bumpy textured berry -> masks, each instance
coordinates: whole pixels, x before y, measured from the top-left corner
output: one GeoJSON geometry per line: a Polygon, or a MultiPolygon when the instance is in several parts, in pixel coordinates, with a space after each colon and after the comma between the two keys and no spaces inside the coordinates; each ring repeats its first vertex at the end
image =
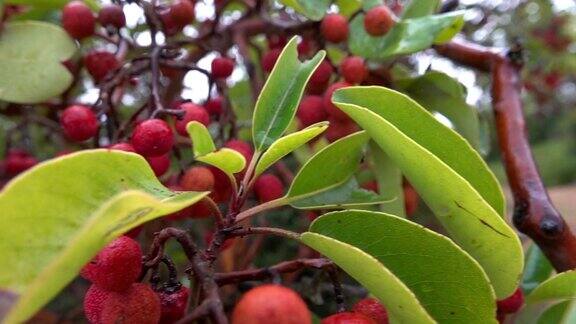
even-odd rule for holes
{"type": "Polygon", "coordinates": [[[243,155],[247,163],[251,160],[254,153],[252,148],[250,144],[241,140],[231,140],[227,142],[226,142],[224,146],[225,147],[236,151],[243,155]]]}
{"type": "Polygon", "coordinates": [[[346,82],[336,82],[329,87],[324,95],[324,107],[329,116],[340,121],[351,121],[350,117],[343,111],[341,110],[332,103],[332,96],[335,91],[342,88],[350,86],[350,84],[346,82]]]}
{"type": "Polygon", "coordinates": [[[286,45],[288,40],[286,36],[284,35],[274,34],[270,34],[272,35],[267,35],[268,47],[270,50],[275,49],[282,48],[286,45]]]}
{"type": "Polygon", "coordinates": [[[269,73],[271,72],[279,57],[281,53],[281,49],[273,49],[263,55],[261,63],[262,67],[262,68],[265,72],[269,73]]]}
{"type": "Polygon", "coordinates": [[[378,324],[374,320],[359,313],[347,312],[340,313],[334,314],[322,320],[320,324],[378,324]]]}
{"type": "Polygon", "coordinates": [[[366,14],[364,18],[364,27],[368,34],[375,36],[381,36],[385,34],[392,28],[395,23],[394,15],[390,9],[386,5],[383,5],[372,8],[366,14]]]}
{"type": "Polygon", "coordinates": [[[172,15],[169,9],[167,10],[163,10],[158,13],[159,17],[162,24],[162,30],[166,36],[170,37],[175,35],[182,30],[182,26],[178,25],[174,20],[172,15]]]}
{"type": "Polygon", "coordinates": [[[215,202],[220,203],[227,201],[231,197],[232,189],[230,180],[226,174],[218,168],[210,166],[209,168],[214,176],[215,181],[214,188],[210,196],[215,202]]]}
{"type": "Polygon", "coordinates": [[[346,40],[348,37],[349,32],[349,28],[347,19],[343,16],[338,14],[327,14],[323,19],[321,23],[320,29],[323,36],[327,41],[335,43],[339,43],[346,40]]]}
{"type": "Polygon", "coordinates": [[[234,69],[234,62],[232,59],[225,57],[218,57],[213,60],[211,64],[211,72],[213,77],[216,78],[225,78],[229,77],[232,73],[234,69]]]}
{"type": "Polygon", "coordinates": [[[270,174],[265,174],[258,177],[254,184],[254,191],[259,201],[263,203],[280,198],[284,195],[284,186],[282,182],[279,178],[274,175],[270,174]]]}
{"type": "Polygon", "coordinates": [[[138,153],[148,157],[151,156],[158,156],[166,154],[172,149],[174,142],[174,135],[167,123],[162,120],[156,119],[152,119],[141,122],[134,129],[131,139],[131,143],[138,153]]]}
{"type": "Polygon", "coordinates": [[[149,286],[141,283],[134,283],[126,290],[122,292],[118,292],[108,291],[92,284],[85,297],[84,304],[84,308],[87,319],[93,324],[115,324],[119,323],[130,324],[158,324],[161,314],[161,306],[159,297],[149,286]]]}
{"type": "Polygon", "coordinates": [[[161,307],[161,311],[160,324],[171,324],[176,322],[184,316],[186,309],[189,293],[189,289],[183,286],[182,286],[175,291],[171,292],[167,291],[158,293],[160,301],[161,307]]]}
{"type": "Polygon", "coordinates": [[[109,149],[114,150],[118,150],[127,152],[131,152],[135,153],[136,151],[133,146],[129,143],[123,142],[119,142],[121,143],[117,143],[110,146],[109,149]]]}
{"type": "Polygon", "coordinates": [[[325,133],[325,137],[329,142],[333,142],[339,139],[349,135],[355,132],[359,131],[359,127],[352,121],[342,121],[334,119],[329,119],[330,123],[328,128],[325,133]]]}
{"type": "Polygon", "coordinates": [[[94,284],[103,289],[114,291],[124,291],[130,287],[137,279],[141,271],[141,267],[142,251],[137,241],[125,236],[121,236],[110,243],[95,256],[89,263],[85,265],[81,272],[82,277],[90,281],[94,284]]]}
{"type": "Polygon", "coordinates": [[[170,168],[171,161],[170,158],[169,154],[164,154],[164,155],[153,157],[146,157],[146,159],[153,171],[156,176],[159,177],[165,174],[170,168]]]}
{"type": "Polygon", "coordinates": [[[204,108],[208,111],[209,114],[218,116],[222,114],[223,110],[223,105],[222,98],[220,97],[213,97],[204,104],[204,108]]]}
{"type": "Polygon", "coordinates": [[[179,26],[183,27],[193,22],[195,13],[194,11],[194,7],[193,3],[189,0],[176,0],[171,4],[170,9],[170,15],[172,16],[172,20],[179,26]]]}
{"type": "Polygon", "coordinates": [[[318,95],[323,94],[327,87],[331,78],[333,71],[333,67],[328,61],[324,60],[317,68],[311,76],[308,84],[307,89],[308,93],[318,95]]]}
{"type": "Polygon", "coordinates": [[[9,176],[15,176],[37,164],[38,160],[25,151],[13,149],[9,151],[4,162],[4,167],[5,173],[9,176]]]}
{"type": "Polygon", "coordinates": [[[185,111],[185,113],[181,119],[176,119],[175,128],[178,133],[183,136],[187,136],[188,134],[186,128],[187,124],[192,121],[196,121],[204,125],[204,126],[208,126],[210,122],[210,117],[208,113],[204,107],[197,105],[193,103],[188,102],[180,105],[179,108],[185,111]]]}
{"type": "Polygon", "coordinates": [[[279,324],[311,324],[311,318],[310,313],[305,303],[299,295],[292,290],[282,286],[269,284],[254,288],[244,294],[234,309],[232,316],[232,324],[266,324],[270,323],[279,324]]]}
{"type": "Polygon", "coordinates": [[[213,173],[211,172],[209,168],[201,166],[196,166],[188,169],[184,174],[181,179],[179,184],[181,189],[187,191],[210,191],[214,188],[215,180],[213,173]]]}
{"type": "Polygon", "coordinates": [[[502,300],[497,301],[497,308],[499,312],[507,314],[516,313],[522,306],[524,302],[524,296],[522,290],[518,287],[517,290],[510,296],[502,300]]]}
{"type": "Polygon", "coordinates": [[[303,98],[298,108],[297,112],[297,116],[299,120],[302,127],[306,127],[319,122],[323,121],[327,119],[327,115],[323,105],[323,98],[319,96],[312,96],[310,95],[303,98]]]}
{"type": "Polygon", "coordinates": [[[98,21],[101,25],[106,27],[111,26],[120,29],[126,25],[126,18],[121,6],[113,4],[107,4],[101,8],[98,14],[98,21]]]}
{"type": "Polygon", "coordinates": [[[306,38],[304,38],[298,43],[297,47],[297,51],[300,56],[306,56],[310,53],[312,49],[312,45],[310,40],[306,38]]]}
{"type": "Polygon", "coordinates": [[[359,313],[374,320],[378,324],[389,324],[388,314],[385,308],[377,299],[373,298],[366,298],[359,301],[354,305],[353,310],[354,312],[359,313]]]}
{"type": "Polygon", "coordinates": [[[119,68],[120,64],[119,62],[113,53],[105,51],[92,51],[85,56],[83,62],[88,72],[97,83],[103,80],[110,72],[119,68]]]}
{"type": "Polygon", "coordinates": [[[85,38],[93,35],[95,26],[95,18],[89,7],[81,1],[71,1],[63,7],[62,14],[62,23],[63,27],[72,38],[79,39],[85,38]]]}
{"type": "Polygon", "coordinates": [[[352,56],[345,58],[342,62],[340,66],[340,71],[345,80],[350,83],[355,84],[359,84],[363,82],[366,78],[368,74],[368,71],[365,65],[364,59],[360,57],[356,56],[352,56]]]}
{"type": "Polygon", "coordinates": [[[95,114],[89,107],[81,105],[74,105],[66,108],[62,113],[60,117],[60,124],[67,138],[73,141],[79,142],[84,141],[93,137],[98,133],[99,124],[95,114]]]}

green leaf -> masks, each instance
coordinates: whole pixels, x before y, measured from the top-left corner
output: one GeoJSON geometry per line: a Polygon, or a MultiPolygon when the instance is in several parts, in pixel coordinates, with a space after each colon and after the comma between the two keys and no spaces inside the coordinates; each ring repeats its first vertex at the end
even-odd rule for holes
{"type": "Polygon", "coordinates": [[[294,9],[297,12],[312,20],[318,21],[322,19],[326,13],[332,1],[330,0],[279,0],[279,2],[294,9]]]}
{"type": "Polygon", "coordinates": [[[60,94],[70,86],[73,78],[62,62],[70,58],[76,52],[76,45],[64,30],[57,26],[49,23],[28,21],[26,22],[14,22],[5,24],[0,39],[0,75],[9,76],[0,78],[0,100],[21,103],[36,103],[44,101],[60,94]]]}
{"type": "Polygon", "coordinates": [[[365,31],[363,22],[364,18],[363,14],[357,16],[351,21],[350,26],[349,48],[353,54],[365,57],[371,59],[386,59],[394,56],[414,53],[427,48],[434,44],[438,44],[446,42],[459,32],[462,27],[464,22],[462,12],[449,12],[451,13],[402,20],[396,24],[386,35],[378,37],[371,36],[365,31]]]}
{"type": "Polygon", "coordinates": [[[322,51],[318,52],[312,59],[303,63],[299,61],[297,50],[297,40],[294,36],[288,43],[282,52],[276,63],[261,92],[257,101],[253,119],[253,127],[252,131],[254,144],[256,151],[262,152],[283,135],[294,117],[298,105],[308,81],[314,71],[324,58],[326,52],[322,51]]]}
{"type": "Polygon", "coordinates": [[[403,186],[403,178],[399,168],[395,166],[392,160],[382,151],[378,145],[373,142],[370,142],[370,162],[378,184],[378,191],[382,197],[386,202],[381,205],[380,211],[402,217],[406,216],[403,186]]]}
{"type": "Polygon", "coordinates": [[[466,103],[466,95],[464,91],[464,87],[456,80],[441,72],[431,71],[417,78],[404,80],[399,80],[399,87],[413,99],[429,110],[437,112],[441,114],[452,122],[454,129],[470,142],[473,147],[479,147],[480,138],[480,130],[478,113],[475,107],[471,106],[466,103]]]}
{"type": "Polygon", "coordinates": [[[538,319],[537,324],[571,324],[576,323],[576,302],[572,301],[565,301],[552,306],[545,311],[538,319]]]}
{"type": "Polygon", "coordinates": [[[523,266],[523,254],[519,239],[514,231],[503,219],[504,209],[504,201],[502,192],[497,181],[477,152],[459,135],[436,120],[431,114],[405,95],[392,90],[380,87],[352,87],[338,90],[333,97],[333,102],[369,133],[372,138],[401,170],[431,209],[453,239],[483,266],[491,281],[499,298],[507,297],[516,290],[523,266]]]}
{"type": "Polygon", "coordinates": [[[216,149],[214,143],[210,134],[207,128],[202,124],[198,122],[194,121],[187,124],[186,128],[190,138],[192,142],[193,149],[193,153],[195,157],[205,155],[214,152],[216,149]]]}
{"type": "Polygon", "coordinates": [[[187,124],[187,131],[192,142],[195,159],[202,162],[213,166],[221,170],[231,177],[236,173],[240,172],[245,168],[246,162],[244,156],[233,149],[223,148],[217,151],[214,144],[211,136],[207,128],[202,124],[194,121],[187,124]]]}
{"type": "Polygon", "coordinates": [[[411,0],[408,4],[403,11],[402,16],[403,19],[416,18],[433,14],[436,12],[440,4],[440,0],[411,0]]]}
{"type": "Polygon", "coordinates": [[[308,142],[326,130],[328,126],[328,122],[321,122],[310,126],[297,132],[292,133],[281,138],[274,142],[264,153],[259,160],[255,170],[255,176],[262,174],[265,170],[282,158],[294,151],[294,150],[308,142]]]}
{"type": "Polygon", "coordinates": [[[339,14],[340,14],[346,17],[350,17],[352,15],[362,7],[362,0],[336,0],[335,3],[338,6],[339,10],[339,14]]]}
{"type": "Polygon", "coordinates": [[[522,289],[525,294],[529,294],[533,290],[540,284],[551,276],[553,272],[553,267],[537,245],[532,244],[526,252],[525,260],[525,264],[522,282],[522,289]]]}
{"type": "Polygon", "coordinates": [[[487,277],[478,263],[450,240],[443,236],[405,219],[382,213],[351,210],[326,214],[313,221],[309,231],[302,235],[302,241],[331,259],[350,275],[361,283],[386,306],[393,323],[426,323],[431,321],[424,317],[408,320],[405,316],[412,316],[414,312],[422,313],[421,307],[439,323],[496,323],[494,294],[487,277]],[[411,300],[400,308],[398,303],[405,300],[390,289],[384,277],[371,268],[373,261],[368,262],[359,257],[357,250],[341,248],[347,245],[358,249],[376,259],[379,264],[389,271],[388,275],[400,280],[415,296],[419,302],[411,300]],[[325,239],[330,237],[333,241],[325,239]]]}
{"type": "Polygon", "coordinates": [[[384,1],[382,0],[363,0],[363,8],[366,12],[367,11],[372,8],[384,4],[384,1]]]}
{"type": "Polygon", "coordinates": [[[369,205],[380,204],[390,201],[390,199],[385,198],[371,191],[360,188],[355,178],[353,176],[344,184],[330,190],[302,199],[296,200],[290,203],[292,207],[300,209],[340,209],[350,207],[369,205]]]}
{"type": "Polygon", "coordinates": [[[531,304],[572,299],[576,299],[576,270],[573,270],[561,273],[545,281],[535,289],[532,292],[526,299],[526,304],[531,304]]]}
{"type": "Polygon", "coordinates": [[[286,197],[293,201],[318,194],[322,192],[336,187],[346,182],[355,173],[363,154],[363,149],[369,138],[365,132],[359,132],[338,140],[316,153],[299,171],[295,177],[287,194],[286,197]]]}
{"type": "Polygon", "coordinates": [[[245,168],[246,164],[245,157],[244,159],[243,155],[234,150],[226,148],[223,148],[215,152],[209,153],[205,155],[196,157],[196,160],[200,161],[218,168],[227,174],[230,175],[240,172],[245,168]]]}
{"type": "MultiPolygon", "coordinates": [[[[40,8],[45,8],[56,9],[61,8],[71,0],[7,0],[6,3],[9,4],[15,4],[28,5],[40,8]]],[[[93,11],[96,11],[101,7],[97,0],[83,0],[83,2],[87,4],[93,11]]]]}
{"type": "Polygon", "coordinates": [[[0,224],[0,304],[12,310],[4,318],[2,323],[21,323],[33,315],[76,277],[82,267],[106,244],[123,233],[147,221],[179,210],[194,203],[208,193],[174,193],[165,188],[154,175],[145,159],[137,154],[110,150],[91,150],[72,154],[40,164],[13,180],[0,193],[0,208],[2,214],[0,224]]]}

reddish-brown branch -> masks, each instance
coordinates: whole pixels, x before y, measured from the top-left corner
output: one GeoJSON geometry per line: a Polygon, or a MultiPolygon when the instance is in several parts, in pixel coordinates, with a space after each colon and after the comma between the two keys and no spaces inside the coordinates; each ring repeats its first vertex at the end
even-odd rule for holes
{"type": "Polygon", "coordinates": [[[521,86],[519,56],[519,51],[510,51],[506,53],[502,53],[493,49],[458,41],[454,41],[436,48],[438,53],[464,65],[486,71],[490,71],[492,75],[492,96],[495,119],[499,143],[510,186],[514,197],[514,211],[513,220],[516,227],[531,238],[542,250],[558,272],[576,268],[576,238],[571,230],[552,203],[538,172],[526,134],[526,129],[521,98],[521,86]]]}
{"type": "Polygon", "coordinates": [[[330,260],[322,258],[318,258],[314,259],[300,259],[282,262],[273,266],[265,268],[253,269],[234,272],[220,273],[215,274],[215,279],[219,286],[234,284],[246,281],[260,280],[272,277],[275,274],[290,273],[306,268],[314,268],[321,269],[334,266],[334,265],[330,260]]]}

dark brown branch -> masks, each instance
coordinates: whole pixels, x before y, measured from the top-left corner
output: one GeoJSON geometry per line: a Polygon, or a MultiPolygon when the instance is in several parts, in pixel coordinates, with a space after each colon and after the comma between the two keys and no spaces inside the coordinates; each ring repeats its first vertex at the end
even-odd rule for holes
{"type": "Polygon", "coordinates": [[[526,134],[526,129],[521,98],[520,59],[519,50],[513,50],[506,53],[493,49],[458,41],[454,41],[436,48],[438,53],[464,65],[492,73],[492,94],[495,119],[500,149],[502,153],[508,179],[514,198],[514,211],[513,220],[516,227],[531,238],[536,243],[551,262],[557,271],[564,271],[576,268],[576,238],[571,230],[554,206],[551,201],[537,169],[526,134]]]}
{"type": "Polygon", "coordinates": [[[254,269],[232,272],[215,274],[215,281],[221,286],[231,284],[236,284],[241,282],[266,279],[272,277],[274,273],[278,274],[295,272],[304,268],[312,268],[321,269],[334,266],[330,260],[323,258],[317,258],[315,259],[300,259],[282,262],[273,266],[265,268],[254,269]]]}

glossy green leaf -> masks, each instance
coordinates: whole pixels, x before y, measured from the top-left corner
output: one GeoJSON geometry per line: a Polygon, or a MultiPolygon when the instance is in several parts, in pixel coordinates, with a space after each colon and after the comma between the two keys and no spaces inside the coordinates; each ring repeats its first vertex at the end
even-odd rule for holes
{"type": "Polygon", "coordinates": [[[363,0],[363,9],[366,11],[374,7],[385,4],[384,3],[384,0],[363,0]]]}
{"type": "Polygon", "coordinates": [[[311,75],[324,58],[326,52],[322,51],[318,52],[312,59],[301,63],[298,58],[297,47],[297,38],[293,37],[288,43],[282,52],[276,63],[261,92],[257,101],[253,119],[253,127],[252,131],[254,144],[256,150],[261,152],[271,146],[275,141],[281,137],[286,130],[293,119],[304,90],[311,75]]]}
{"type": "Polygon", "coordinates": [[[545,281],[535,289],[533,290],[531,294],[526,297],[526,303],[531,304],[543,302],[557,301],[571,299],[576,299],[576,270],[571,271],[563,272],[545,281]]]}
{"type": "Polygon", "coordinates": [[[548,279],[552,274],[554,269],[546,257],[538,247],[537,245],[533,244],[527,250],[525,258],[525,264],[522,282],[522,289],[524,294],[528,294],[544,281],[548,279]]]}
{"type": "Polygon", "coordinates": [[[21,323],[33,315],[76,277],[82,267],[106,244],[123,233],[149,220],[174,212],[192,204],[208,193],[174,193],[165,188],[154,175],[145,159],[134,153],[106,150],[91,150],[72,154],[40,164],[11,181],[0,193],[0,246],[0,303],[2,309],[12,308],[8,314],[0,314],[0,320],[4,323],[21,323]]]}
{"type": "Polygon", "coordinates": [[[76,50],[76,44],[62,28],[52,24],[41,22],[26,21],[28,22],[15,22],[4,24],[0,41],[0,75],[9,77],[0,77],[0,100],[21,103],[36,103],[44,101],[60,94],[68,88],[73,80],[72,76],[62,62],[70,58],[76,50]]]}
{"type": "Polygon", "coordinates": [[[364,132],[359,132],[338,140],[316,153],[299,171],[295,177],[286,196],[292,201],[315,195],[327,190],[334,188],[346,182],[355,172],[362,158],[364,146],[368,142],[369,136],[364,132]]]}
{"type": "Polygon", "coordinates": [[[255,171],[256,176],[261,174],[268,168],[282,158],[294,151],[294,150],[308,142],[326,130],[328,126],[328,122],[320,122],[301,130],[287,135],[277,140],[266,150],[258,161],[255,171]]]}
{"type": "Polygon", "coordinates": [[[312,20],[318,21],[322,19],[326,13],[332,1],[330,0],[279,0],[279,2],[294,9],[295,11],[312,20]]]}
{"type": "Polygon", "coordinates": [[[225,148],[220,149],[220,150],[201,156],[196,157],[196,160],[200,161],[207,164],[214,166],[226,173],[230,175],[240,172],[245,168],[246,162],[244,156],[236,151],[231,149],[225,148]]]}
{"type": "MultiPolygon", "coordinates": [[[[383,213],[350,210],[325,214],[314,221],[309,230],[312,234],[331,238],[342,244],[348,244],[373,257],[412,292],[429,315],[439,323],[495,323],[495,297],[486,275],[478,263],[449,239],[443,236],[405,219],[383,213]]],[[[409,316],[413,310],[395,307],[397,302],[397,296],[387,289],[387,283],[382,279],[371,283],[362,279],[372,273],[368,270],[368,263],[362,260],[353,260],[353,252],[344,250],[326,241],[319,245],[315,237],[308,232],[302,235],[302,240],[308,245],[330,258],[381,300],[387,308],[393,322],[420,323],[416,320],[409,321],[403,316],[409,316]]]]}
{"type": "Polygon", "coordinates": [[[394,56],[414,53],[430,47],[432,45],[446,42],[459,32],[462,27],[464,22],[462,12],[449,12],[451,13],[402,20],[396,24],[388,33],[383,36],[377,37],[371,36],[365,31],[363,23],[364,18],[363,14],[358,15],[351,21],[350,26],[349,48],[353,54],[365,57],[371,59],[386,59],[394,56]]]}
{"type": "Polygon", "coordinates": [[[523,254],[519,239],[513,229],[503,219],[504,203],[502,192],[497,181],[477,152],[459,135],[439,122],[428,112],[408,97],[395,91],[380,87],[351,87],[339,90],[333,96],[334,103],[367,131],[375,142],[379,145],[401,170],[418,192],[454,240],[483,266],[491,281],[499,298],[507,297],[516,289],[523,267],[523,254]]]}
{"type": "Polygon", "coordinates": [[[404,9],[402,13],[402,18],[405,19],[412,18],[416,18],[433,14],[436,12],[440,4],[440,0],[411,0],[404,9]]]}
{"type": "Polygon", "coordinates": [[[463,86],[456,80],[441,72],[431,71],[417,78],[404,80],[399,80],[399,86],[402,90],[428,110],[440,113],[451,121],[455,130],[463,136],[475,148],[479,147],[480,135],[480,129],[478,113],[475,107],[471,106],[466,103],[466,95],[463,86]]]}
{"type": "Polygon", "coordinates": [[[350,17],[352,15],[357,11],[362,8],[362,0],[336,0],[335,3],[338,6],[339,10],[339,14],[340,14],[346,17],[350,17]]]}
{"type": "Polygon", "coordinates": [[[538,319],[537,324],[571,324],[576,323],[576,301],[566,301],[554,305],[547,309],[542,314],[538,319]]]}
{"type": "Polygon", "coordinates": [[[198,122],[194,121],[187,124],[187,131],[192,142],[193,153],[195,157],[208,154],[216,150],[214,143],[210,134],[207,128],[202,124],[198,122]]]}
{"type": "Polygon", "coordinates": [[[369,292],[385,304],[390,318],[400,323],[426,324],[435,322],[426,311],[411,291],[388,269],[372,256],[353,246],[326,236],[310,232],[306,232],[301,235],[302,242],[323,254],[336,263],[337,265],[370,291],[369,292]]]}
{"type": "Polygon", "coordinates": [[[388,199],[383,197],[372,191],[360,188],[355,178],[353,176],[345,183],[337,187],[309,197],[293,201],[289,204],[294,208],[303,209],[338,209],[368,205],[382,204],[394,199],[388,199]]]}
{"type": "Polygon", "coordinates": [[[387,200],[381,206],[380,211],[405,218],[405,209],[403,185],[403,178],[399,168],[394,163],[378,145],[373,142],[370,142],[370,160],[371,166],[378,184],[378,191],[382,198],[387,200]]]}

